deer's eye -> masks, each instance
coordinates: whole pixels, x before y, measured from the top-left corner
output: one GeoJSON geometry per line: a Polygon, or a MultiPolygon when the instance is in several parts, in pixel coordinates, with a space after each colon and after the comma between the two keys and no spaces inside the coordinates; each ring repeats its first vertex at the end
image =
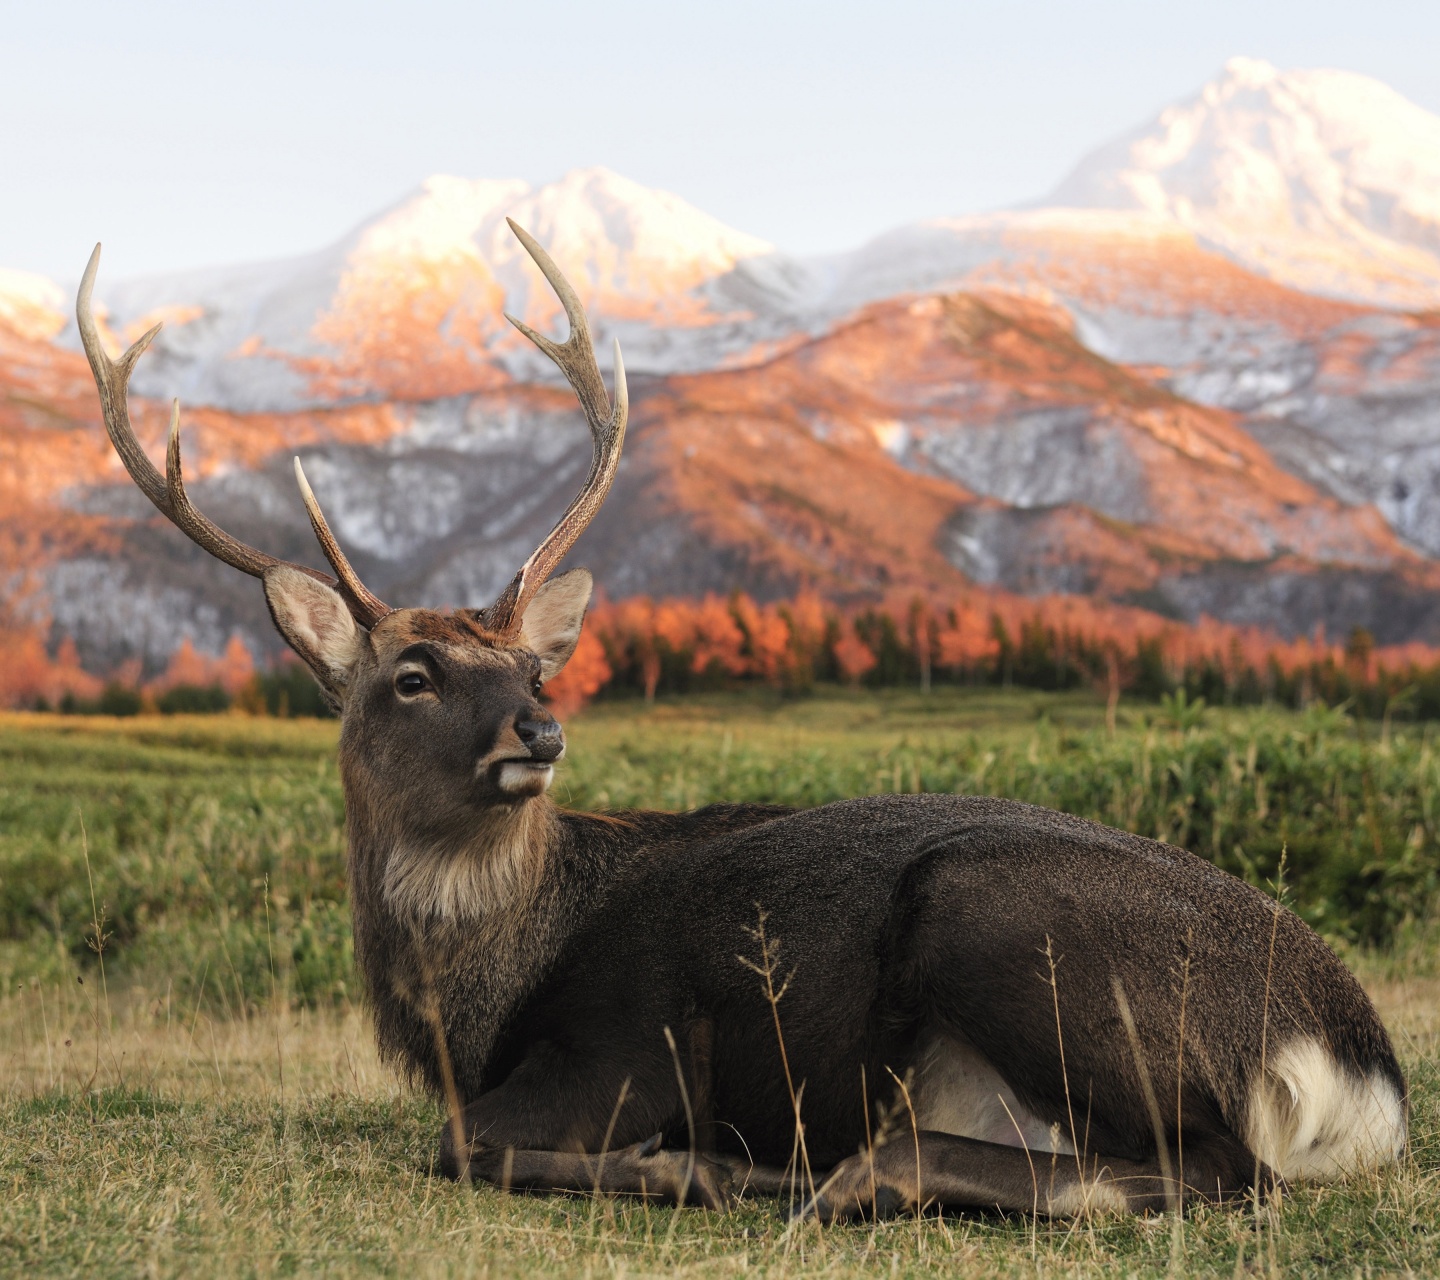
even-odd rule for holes
{"type": "Polygon", "coordinates": [[[396,677],[395,686],[398,693],[408,696],[413,696],[429,690],[433,687],[430,682],[423,674],[416,672],[408,672],[396,677]]]}

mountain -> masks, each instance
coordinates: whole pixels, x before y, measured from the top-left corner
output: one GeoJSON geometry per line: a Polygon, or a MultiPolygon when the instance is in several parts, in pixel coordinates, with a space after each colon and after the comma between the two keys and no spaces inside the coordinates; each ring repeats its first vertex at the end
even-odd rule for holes
{"type": "Polygon", "coordinates": [[[1264,61],[1237,57],[1194,98],[1167,108],[1148,125],[1089,154],[1043,203],[1052,206],[1141,210],[1172,220],[1253,270],[1301,289],[1407,308],[1440,307],[1440,120],[1376,80],[1340,70],[1280,71],[1264,61]]]}
{"type": "MultiPolygon", "coordinates": [[[[766,599],[808,587],[851,603],[921,594],[952,598],[972,584],[1024,594],[1081,593],[1191,619],[1212,615],[1292,633],[1367,625],[1383,643],[1440,635],[1440,567],[1399,540],[1372,506],[1342,502],[1284,468],[1255,439],[1243,415],[1183,398],[1150,369],[1108,361],[1084,342],[1069,310],[1057,303],[997,290],[942,293],[870,304],[820,336],[746,368],[633,380],[631,430],[614,495],[574,552],[612,596],[746,590],[766,599]]],[[[290,473],[289,452],[298,449],[335,529],[363,576],[382,597],[418,604],[488,603],[581,482],[589,444],[568,392],[518,383],[460,397],[263,416],[206,409],[185,415],[194,500],[224,527],[278,555],[313,563],[317,553],[290,473]]],[[[255,585],[188,546],[120,475],[97,423],[81,357],[32,343],[49,360],[49,385],[27,384],[8,403],[44,401],[65,411],[11,431],[6,475],[26,470],[57,480],[15,524],[31,538],[46,615],[99,668],[139,653],[155,668],[184,636],[214,653],[236,628],[255,653],[277,648],[255,585]],[[58,513],[69,540],[33,547],[39,512],[58,513]]],[[[166,423],[163,404],[136,402],[138,431],[158,459],[166,423]]]]}
{"type": "MultiPolygon", "coordinates": [[[[1081,342],[1107,360],[1137,370],[1190,402],[1235,413],[1244,430],[1285,468],[1346,505],[1374,504],[1401,539],[1424,555],[1440,556],[1440,313],[1410,312],[1307,293],[1245,268],[1172,219],[1148,212],[1056,208],[937,220],[897,229],[812,273],[791,294],[815,307],[804,332],[823,331],[878,298],[980,290],[1057,305],[1069,317],[1081,342]]],[[[742,263],[713,287],[739,296],[741,279],[754,279],[774,264],[759,257],[742,263]]]]}
{"type": "Polygon", "coordinates": [[[511,215],[550,248],[603,328],[600,337],[619,336],[636,370],[711,366],[750,339],[734,332],[734,316],[715,310],[696,289],[748,258],[772,252],[771,245],[723,225],[667,192],[651,190],[599,168],[576,171],[536,190],[517,180],[473,181],[441,175],[327,249],[296,259],[105,284],[103,298],[112,327],[131,341],[159,320],[167,326],[135,378],[136,391],[242,411],[285,411],[357,400],[418,399],[470,393],[536,374],[540,357],[502,318],[506,309],[542,329],[555,326],[559,310],[552,293],[504,223],[511,215]]]}
{"type": "MultiPolygon", "coordinates": [[[[1296,635],[1368,626],[1382,643],[1440,640],[1440,311],[1412,308],[1426,287],[1424,215],[1437,121],[1372,82],[1340,72],[1284,72],[1237,60],[1195,99],[1085,161],[1048,206],[912,224],[825,259],[795,259],[662,193],[594,169],[546,185],[439,178],[326,250],[290,261],[100,285],[117,344],[163,318],[167,326],[135,377],[138,432],[159,459],[168,395],[182,396],[193,495],[225,527],[283,557],[316,560],[288,460],[298,450],[343,543],[378,594],[404,603],[485,604],[561,512],[588,464],[588,439],[567,387],[501,316],[511,309],[545,332],[563,332],[563,316],[503,222],[508,213],[546,242],[587,303],[602,360],[618,334],[631,372],[632,424],[614,496],[574,552],[612,597],[744,589],[767,599],[810,587],[847,602],[976,591],[1082,594],[1191,621],[1208,616],[1296,635]]],[[[236,632],[258,653],[277,645],[254,584],[211,562],[156,518],[111,457],[61,291],[39,277],[0,274],[0,625],[37,624],[73,638],[96,671],[138,655],[153,669],[185,638],[214,653],[236,632]]]]}

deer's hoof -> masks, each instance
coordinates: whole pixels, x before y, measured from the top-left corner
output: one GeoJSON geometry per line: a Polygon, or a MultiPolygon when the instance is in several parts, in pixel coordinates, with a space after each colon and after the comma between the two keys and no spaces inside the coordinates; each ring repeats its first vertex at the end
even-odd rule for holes
{"type": "Polygon", "coordinates": [[[888,1177],[885,1170],[867,1154],[861,1153],[840,1163],[823,1180],[815,1196],[803,1204],[791,1215],[795,1218],[812,1218],[824,1223],[893,1216],[913,1207],[915,1197],[907,1188],[888,1177]]]}

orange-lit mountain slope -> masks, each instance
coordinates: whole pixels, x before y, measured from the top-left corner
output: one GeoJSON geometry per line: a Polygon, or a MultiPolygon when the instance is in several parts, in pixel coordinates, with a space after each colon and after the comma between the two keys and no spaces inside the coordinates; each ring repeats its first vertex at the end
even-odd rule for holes
{"type": "MultiPolygon", "coordinates": [[[[1401,542],[1370,505],[1344,502],[1277,464],[1244,415],[1177,396],[1171,370],[1120,365],[1086,346],[1075,305],[995,287],[877,303],[766,362],[726,371],[632,380],[632,428],[614,496],[576,551],[609,594],[688,594],[742,587],[764,598],[810,587],[850,602],[913,593],[951,597],[971,583],[1015,593],[1079,592],[1194,619],[1205,613],[1294,633],[1369,624],[1384,641],[1440,636],[1436,565],[1401,542]]],[[[186,413],[187,452],[196,500],[225,527],[283,557],[316,560],[287,462],[298,449],[339,535],[374,589],[400,603],[484,603],[500,589],[581,481],[589,445],[568,391],[505,382],[475,395],[287,414],[186,413]]],[[[157,519],[119,471],[98,424],[89,372],[76,354],[0,329],[1,481],[11,499],[5,558],[15,600],[75,638],[96,665],[142,652],[155,666],[185,637],[215,653],[236,629],[257,650],[274,646],[255,584],[207,560],[157,519]]],[[[1317,317],[1287,317],[1322,338],[1318,378],[1349,377],[1371,339],[1329,336],[1376,314],[1316,301],[1317,317]]],[[[165,423],[162,405],[137,403],[139,429],[158,460],[165,423]]]]}
{"type": "MultiPolygon", "coordinates": [[[[1189,599],[1216,575],[1278,567],[1288,579],[1322,574],[1395,575],[1420,594],[1440,584],[1433,563],[1402,545],[1372,508],[1344,505],[1277,466],[1230,413],[1189,403],[1150,381],[1095,355],[1077,340],[1065,312],[1014,296],[958,294],[869,307],[831,334],[758,368],[671,380],[645,404],[646,419],[664,424],[669,472],[658,487],[682,495],[720,537],[751,547],[776,546],[775,561],[831,591],[828,562],[851,527],[846,566],[862,563],[866,547],[885,565],[868,576],[871,590],[888,580],[933,580],[936,552],[973,580],[1019,591],[1083,591],[1194,614],[1189,599]],[[818,526],[828,531],[821,555],[812,551],[818,526]],[[937,521],[935,501],[955,505],[937,521]]],[[[1317,621],[1276,616],[1266,620],[1287,629],[1317,621]]],[[[1209,603],[1224,604],[1212,584],[1209,603]]]]}
{"type": "Polygon", "coordinates": [[[1284,467],[1345,504],[1373,504],[1402,539],[1428,555],[1440,554],[1440,331],[1435,312],[1408,313],[1312,296],[1259,276],[1199,244],[1192,233],[1146,216],[1098,211],[1046,211],[926,224],[883,238],[853,257],[851,274],[832,284],[837,305],[908,288],[917,293],[959,289],[1011,292],[1062,306],[1073,319],[1077,336],[1088,348],[1201,404],[1232,410],[1241,426],[1284,467]]]}
{"type": "MultiPolygon", "coordinates": [[[[85,566],[92,580],[122,579],[128,538],[153,536],[159,517],[130,485],[100,423],[94,381],[82,356],[58,348],[11,318],[0,316],[0,594],[0,626],[25,625],[68,613],[81,615],[96,602],[85,589],[85,566]]],[[[304,445],[343,443],[365,447],[377,445],[398,430],[402,422],[391,405],[372,405],[302,414],[240,416],[210,409],[187,415],[186,471],[204,486],[208,477],[245,474],[283,451],[304,445]]],[[[136,431],[160,462],[169,415],[164,406],[138,399],[131,402],[136,431]]],[[[153,639],[165,652],[179,643],[182,633],[167,637],[162,629],[153,639]]],[[[185,559],[185,547],[162,543],[166,555],[185,559]]]]}

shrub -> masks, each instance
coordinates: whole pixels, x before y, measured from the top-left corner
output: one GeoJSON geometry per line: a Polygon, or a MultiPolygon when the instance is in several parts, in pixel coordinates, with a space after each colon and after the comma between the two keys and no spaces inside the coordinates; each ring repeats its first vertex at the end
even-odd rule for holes
{"type": "Polygon", "coordinates": [[[163,714],[185,714],[212,713],[227,710],[232,700],[219,683],[206,686],[183,684],[175,686],[161,694],[156,700],[156,707],[163,714]]]}

